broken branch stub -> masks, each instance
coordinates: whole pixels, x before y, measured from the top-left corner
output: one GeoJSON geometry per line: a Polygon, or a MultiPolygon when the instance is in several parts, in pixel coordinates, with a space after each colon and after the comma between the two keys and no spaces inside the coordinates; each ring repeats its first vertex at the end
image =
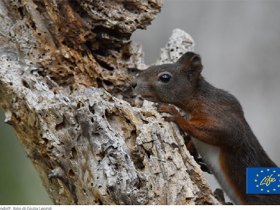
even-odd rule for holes
{"type": "MultiPolygon", "coordinates": [[[[134,78],[129,74],[128,69],[145,68],[141,45],[129,41],[131,33],[138,28],[145,28],[161,9],[161,2],[156,0],[98,1],[82,0],[78,1],[48,0],[41,1],[23,0],[21,2],[5,0],[0,2],[0,51],[0,105],[6,116],[6,122],[14,127],[23,148],[35,167],[50,197],[55,204],[218,204],[211,191],[200,169],[186,149],[183,138],[177,127],[163,121],[160,114],[146,100],[141,109],[131,105],[138,104],[129,82],[134,78]]],[[[171,46],[175,47],[172,53],[174,60],[183,48],[192,49],[194,41],[184,32],[177,30],[172,36],[168,45],[165,49],[165,59],[159,59],[164,62],[173,60],[167,56],[171,46]]]]}

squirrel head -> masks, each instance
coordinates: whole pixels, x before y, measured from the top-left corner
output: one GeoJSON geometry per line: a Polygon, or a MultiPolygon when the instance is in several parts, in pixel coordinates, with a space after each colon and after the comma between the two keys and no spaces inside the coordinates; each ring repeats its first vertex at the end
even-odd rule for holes
{"type": "Polygon", "coordinates": [[[137,79],[137,85],[134,91],[139,95],[141,95],[144,99],[155,102],[171,103],[174,104],[179,103],[184,100],[185,100],[196,90],[201,71],[202,71],[203,67],[200,56],[192,52],[187,52],[179,58],[177,62],[172,64],[168,64],[158,65],[152,66],[140,73],[137,79]]]}

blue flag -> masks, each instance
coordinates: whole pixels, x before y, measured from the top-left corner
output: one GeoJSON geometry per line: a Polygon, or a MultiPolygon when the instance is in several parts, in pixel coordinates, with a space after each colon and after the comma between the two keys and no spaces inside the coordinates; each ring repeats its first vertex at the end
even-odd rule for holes
{"type": "Polygon", "coordinates": [[[280,168],[247,168],[246,173],[246,181],[247,185],[246,192],[248,194],[280,194],[280,168]]]}

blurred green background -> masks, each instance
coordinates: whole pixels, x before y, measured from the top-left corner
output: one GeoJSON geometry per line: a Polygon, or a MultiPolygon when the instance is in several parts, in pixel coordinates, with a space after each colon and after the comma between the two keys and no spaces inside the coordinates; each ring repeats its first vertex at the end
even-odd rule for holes
{"type": "Polygon", "coordinates": [[[1,108],[0,109],[0,174],[0,205],[46,205],[53,204],[44,188],[38,175],[30,160],[26,156],[19,142],[15,132],[13,128],[9,125],[4,123],[5,116],[1,108]]]}

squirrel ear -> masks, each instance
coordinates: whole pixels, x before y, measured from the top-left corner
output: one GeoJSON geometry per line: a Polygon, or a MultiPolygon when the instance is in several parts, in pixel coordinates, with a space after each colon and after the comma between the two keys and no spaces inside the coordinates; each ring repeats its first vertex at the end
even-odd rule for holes
{"type": "Polygon", "coordinates": [[[203,66],[201,62],[201,59],[199,55],[192,52],[187,52],[178,59],[177,63],[183,64],[182,70],[187,70],[191,75],[195,76],[200,74],[203,68],[203,66]]]}
{"type": "Polygon", "coordinates": [[[186,64],[184,63],[189,63],[190,60],[193,56],[197,55],[193,52],[187,52],[181,56],[177,61],[177,63],[186,64]]]}

